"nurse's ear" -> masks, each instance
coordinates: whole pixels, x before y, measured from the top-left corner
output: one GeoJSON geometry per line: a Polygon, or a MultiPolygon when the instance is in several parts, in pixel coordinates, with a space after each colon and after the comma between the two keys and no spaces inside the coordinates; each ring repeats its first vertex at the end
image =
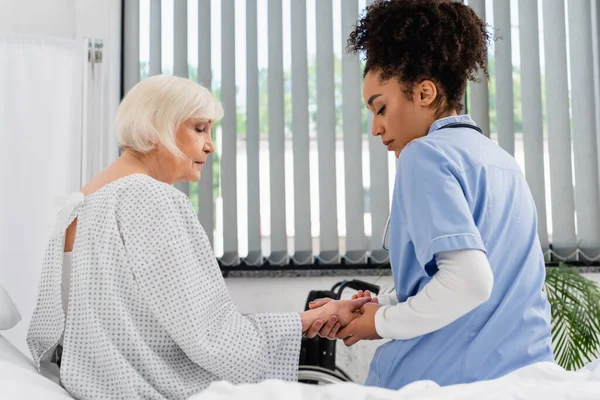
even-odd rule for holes
{"type": "Polygon", "coordinates": [[[435,83],[430,80],[424,80],[416,85],[415,90],[420,105],[424,107],[430,107],[437,99],[439,94],[435,83]]]}

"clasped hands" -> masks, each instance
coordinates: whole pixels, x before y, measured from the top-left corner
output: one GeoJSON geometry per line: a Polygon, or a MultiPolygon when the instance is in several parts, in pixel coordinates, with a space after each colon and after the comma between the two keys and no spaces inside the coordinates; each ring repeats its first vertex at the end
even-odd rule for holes
{"type": "Polygon", "coordinates": [[[335,300],[328,298],[317,299],[309,304],[310,311],[305,312],[307,318],[303,318],[303,330],[308,338],[318,336],[332,340],[342,339],[347,346],[351,346],[361,340],[381,339],[375,328],[375,314],[380,307],[377,298],[372,298],[370,291],[359,291],[349,300],[335,300]]]}

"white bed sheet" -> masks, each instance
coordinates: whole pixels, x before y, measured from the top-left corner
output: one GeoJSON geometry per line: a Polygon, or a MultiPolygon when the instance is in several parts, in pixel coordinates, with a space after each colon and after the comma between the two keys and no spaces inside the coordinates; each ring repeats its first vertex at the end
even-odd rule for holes
{"type": "MultiPolygon", "coordinates": [[[[367,387],[350,383],[318,386],[278,381],[266,381],[259,384],[233,385],[223,382],[215,383],[202,393],[193,396],[188,400],[282,400],[394,400],[421,399],[425,400],[472,399],[502,399],[557,400],[561,399],[594,400],[600,399],[600,360],[590,364],[587,368],[574,372],[566,371],[552,363],[541,363],[518,370],[500,379],[469,384],[441,387],[430,381],[416,382],[398,391],[367,387]]],[[[38,373],[32,361],[21,353],[4,338],[0,335],[0,400],[72,400],[71,396],[61,387],[38,373]]]]}
{"type": "Polygon", "coordinates": [[[235,386],[224,382],[215,383],[202,393],[193,396],[188,400],[231,400],[235,399],[254,400],[277,400],[281,399],[308,400],[406,400],[411,399],[428,400],[471,399],[476,400],[493,399],[557,400],[561,399],[596,400],[600,399],[600,365],[574,372],[566,371],[553,363],[540,363],[516,371],[499,379],[468,384],[440,387],[432,381],[415,382],[398,391],[370,388],[354,384],[345,384],[314,386],[276,381],[267,381],[259,384],[235,386]]]}
{"type": "Polygon", "coordinates": [[[0,335],[0,399],[5,400],[71,400],[73,399],[61,386],[39,374],[33,362],[12,345],[8,340],[0,335]]]}

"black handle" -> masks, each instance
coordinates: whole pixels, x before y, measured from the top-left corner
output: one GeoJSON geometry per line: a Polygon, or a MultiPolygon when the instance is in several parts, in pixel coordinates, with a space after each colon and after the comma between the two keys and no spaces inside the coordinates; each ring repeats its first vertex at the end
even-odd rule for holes
{"type": "Polygon", "coordinates": [[[356,290],[361,290],[365,291],[368,290],[374,295],[378,295],[380,288],[379,286],[374,284],[359,280],[347,280],[349,281],[344,281],[337,284],[332,289],[334,292],[337,286],[338,287],[337,294],[337,298],[339,299],[343,290],[347,287],[356,290]]]}

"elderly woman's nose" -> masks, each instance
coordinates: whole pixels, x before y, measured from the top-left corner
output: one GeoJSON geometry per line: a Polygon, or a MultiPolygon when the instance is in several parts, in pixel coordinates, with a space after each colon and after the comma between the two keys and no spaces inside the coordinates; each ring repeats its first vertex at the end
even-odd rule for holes
{"type": "Polygon", "coordinates": [[[214,144],[214,143],[211,136],[209,136],[208,140],[205,142],[204,151],[210,154],[211,153],[213,153],[215,149],[214,144]]]}

